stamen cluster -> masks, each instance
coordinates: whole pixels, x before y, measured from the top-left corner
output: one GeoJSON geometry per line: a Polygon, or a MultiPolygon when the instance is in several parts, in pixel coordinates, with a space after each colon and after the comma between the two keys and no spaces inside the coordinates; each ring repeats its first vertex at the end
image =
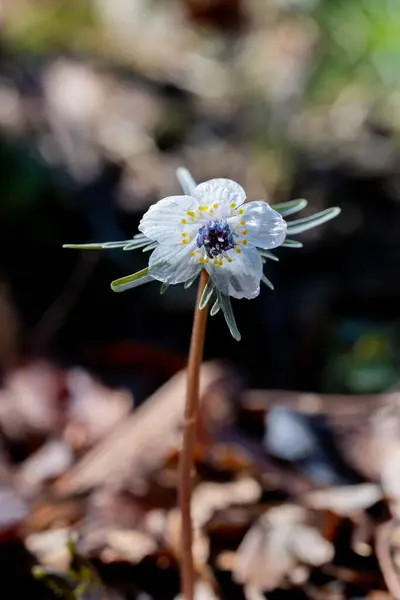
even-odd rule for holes
{"type": "Polygon", "coordinates": [[[227,222],[223,220],[211,221],[199,229],[196,241],[197,247],[200,248],[204,247],[204,249],[209,258],[213,258],[228,250],[233,249],[235,245],[233,236],[230,228],[227,222]]]}

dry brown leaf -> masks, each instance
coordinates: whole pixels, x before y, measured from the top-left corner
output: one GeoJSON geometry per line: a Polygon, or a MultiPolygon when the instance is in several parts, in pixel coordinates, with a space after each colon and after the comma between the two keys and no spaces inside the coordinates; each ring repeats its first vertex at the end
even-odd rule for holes
{"type": "Polygon", "coordinates": [[[28,513],[28,506],[21,496],[12,488],[8,486],[2,486],[0,489],[0,534],[3,534],[20,524],[26,517],[28,513]]]}
{"type": "Polygon", "coordinates": [[[0,424],[10,438],[20,438],[30,433],[42,434],[53,433],[60,428],[62,416],[60,402],[60,394],[62,387],[62,376],[53,366],[45,362],[37,362],[10,372],[7,376],[4,389],[1,396],[0,409],[0,424]]]}
{"type": "Polygon", "coordinates": [[[308,512],[303,508],[298,506],[286,504],[269,510],[253,525],[245,536],[237,551],[237,558],[233,576],[235,581],[267,591],[282,585],[289,573],[301,562],[314,566],[319,566],[331,560],[334,554],[333,546],[325,539],[317,529],[308,523],[308,512]]]}
{"type": "Polygon", "coordinates": [[[244,591],[243,589],[244,595],[246,600],[265,600],[265,597],[261,590],[258,589],[252,586],[244,586],[244,591]]]}
{"type": "Polygon", "coordinates": [[[71,535],[71,528],[61,528],[32,534],[27,536],[25,540],[25,545],[29,552],[33,554],[41,565],[51,568],[63,570],[67,570],[70,560],[70,556],[67,545],[71,535]]]}
{"type": "Polygon", "coordinates": [[[38,502],[34,503],[28,516],[23,523],[23,530],[25,534],[39,532],[49,529],[61,529],[77,523],[81,520],[84,512],[84,503],[78,499],[70,499],[59,501],[49,500],[45,501],[41,498],[38,502]]]}
{"type": "Polygon", "coordinates": [[[70,395],[68,417],[68,424],[64,435],[68,441],[73,440],[75,449],[92,445],[111,432],[113,428],[125,418],[132,408],[132,398],[128,392],[110,389],[94,379],[89,373],[82,369],[73,369],[67,375],[66,383],[70,395]],[[81,435],[75,434],[78,429],[81,435]]]}
{"type": "Polygon", "coordinates": [[[71,448],[61,440],[54,439],[47,442],[36,452],[27,459],[21,466],[16,475],[16,483],[18,487],[31,496],[37,494],[44,485],[46,481],[54,478],[62,474],[72,465],[74,458],[71,448]]]}
{"type": "Polygon", "coordinates": [[[100,557],[104,562],[125,561],[133,563],[137,563],[147,556],[154,553],[157,549],[157,545],[154,539],[150,536],[142,532],[135,530],[113,530],[107,535],[106,546],[101,553],[100,557]]]}
{"type": "Polygon", "coordinates": [[[348,516],[355,512],[362,511],[370,507],[383,498],[382,489],[378,485],[371,483],[365,483],[363,484],[335,487],[318,490],[315,490],[305,494],[302,498],[303,502],[311,508],[318,510],[329,510],[341,516],[348,516]]]}
{"type": "Polygon", "coordinates": [[[367,596],[367,600],[393,600],[393,599],[392,595],[388,592],[380,590],[373,590],[369,592],[367,596]]]}
{"type": "Polygon", "coordinates": [[[229,483],[211,483],[205,482],[198,485],[195,489],[192,496],[192,516],[194,527],[200,528],[206,524],[211,518],[216,511],[235,505],[240,505],[255,504],[260,497],[262,492],[260,484],[250,477],[245,477],[229,483]]]}
{"type": "MultiPolygon", "coordinates": [[[[128,482],[132,487],[144,480],[162,464],[175,444],[179,426],[182,422],[186,385],[186,371],[177,374],[163,386],[113,430],[113,432],[92,449],[70,472],[65,474],[55,485],[55,490],[60,494],[69,494],[81,492],[97,486],[113,486],[120,487],[128,482]]],[[[202,366],[200,381],[200,397],[203,397],[212,384],[216,384],[223,376],[223,370],[216,364],[206,364],[202,366]]]]}
{"type": "Polygon", "coordinates": [[[376,553],[387,587],[396,600],[400,600],[400,562],[399,558],[400,552],[400,524],[398,520],[394,519],[379,526],[376,531],[376,553]]]}
{"type": "MultiPolygon", "coordinates": [[[[194,600],[219,600],[218,596],[217,596],[212,588],[206,581],[200,581],[195,584],[194,595],[194,600]]],[[[174,600],[184,600],[183,595],[179,594],[175,598],[174,600]]]]}
{"type": "Polygon", "coordinates": [[[386,402],[384,406],[374,416],[372,420],[372,440],[378,465],[378,471],[380,478],[382,487],[386,495],[395,499],[400,500],[400,393],[394,393],[386,402]]]}

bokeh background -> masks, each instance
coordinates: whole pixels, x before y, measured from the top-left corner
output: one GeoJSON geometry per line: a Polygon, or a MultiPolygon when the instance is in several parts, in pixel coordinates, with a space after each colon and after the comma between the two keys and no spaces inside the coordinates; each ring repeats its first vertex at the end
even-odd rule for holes
{"type": "Polygon", "coordinates": [[[135,234],[140,216],[155,200],[179,192],[174,170],[181,165],[190,169],[197,182],[214,177],[230,177],[241,183],[251,199],[267,198],[271,203],[302,197],[309,199],[308,213],[338,204],[343,209],[340,218],[298,237],[305,243],[301,250],[280,249],[278,263],[269,263],[268,277],[275,283],[275,293],[265,289],[256,301],[233,302],[242,341],[239,345],[232,339],[220,314],[210,320],[205,357],[225,359],[253,387],[373,394],[393,387],[399,378],[400,236],[400,3],[396,0],[2,0],[0,7],[0,270],[0,361],[4,373],[19,361],[42,356],[66,365],[82,365],[111,385],[130,387],[139,402],[186,362],[195,290],[176,286],[161,296],[156,283],[117,296],[109,288],[110,281],[143,267],[148,255],[117,251],[84,253],[60,249],[62,244],[125,239],[135,234]]]}

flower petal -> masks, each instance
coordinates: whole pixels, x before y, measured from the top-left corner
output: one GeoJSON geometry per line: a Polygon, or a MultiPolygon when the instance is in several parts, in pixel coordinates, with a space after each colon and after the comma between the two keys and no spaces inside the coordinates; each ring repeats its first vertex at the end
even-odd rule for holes
{"type": "Polygon", "coordinates": [[[197,207],[197,200],[191,196],[183,195],[181,196],[173,196],[165,198],[152,205],[142,218],[138,228],[143,234],[152,240],[156,240],[161,244],[178,244],[182,239],[182,231],[188,231],[189,226],[183,222],[187,216],[185,212],[197,207]]]}
{"type": "Polygon", "coordinates": [[[191,194],[199,201],[200,205],[210,205],[217,204],[221,207],[229,209],[233,204],[235,208],[242,205],[246,198],[245,190],[237,183],[229,179],[219,178],[209,180],[198,185],[191,194]]]}
{"type": "Polygon", "coordinates": [[[192,278],[201,271],[202,265],[191,258],[191,253],[197,245],[194,243],[188,245],[176,244],[168,246],[162,244],[156,248],[151,255],[149,263],[150,273],[153,278],[169,284],[175,284],[182,283],[192,278]]]}
{"type": "Polygon", "coordinates": [[[262,274],[262,264],[261,257],[256,248],[250,246],[237,253],[234,249],[225,254],[233,261],[230,262],[224,258],[222,266],[218,266],[211,263],[207,264],[206,268],[216,287],[222,294],[240,299],[243,298],[251,299],[256,297],[260,291],[260,282],[262,274]]]}
{"type": "Polygon", "coordinates": [[[243,236],[243,240],[254,246],[265,249],[272,249],[282,244],[286,236],[287,226],[286,222],[279,213],[269,206],[266,202],[260,201],[255,201],[244,205],[240,212],[241,214],[229,219],[228,222],[235,235],[240,238],[243,236]]]}

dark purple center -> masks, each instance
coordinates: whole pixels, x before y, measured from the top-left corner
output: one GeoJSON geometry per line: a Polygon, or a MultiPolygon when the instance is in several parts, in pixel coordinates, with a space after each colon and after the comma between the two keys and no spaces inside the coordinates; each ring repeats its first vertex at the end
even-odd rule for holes
{"type": "Polygon", "coordinates": [[[204,247],[208,257],[213,258],[221,254],[226,251],[235,247],[233,236],[229,226],[225,221],[211,221],[207,224],[199,229],[196,241],[198,248],[204,247]]]}

